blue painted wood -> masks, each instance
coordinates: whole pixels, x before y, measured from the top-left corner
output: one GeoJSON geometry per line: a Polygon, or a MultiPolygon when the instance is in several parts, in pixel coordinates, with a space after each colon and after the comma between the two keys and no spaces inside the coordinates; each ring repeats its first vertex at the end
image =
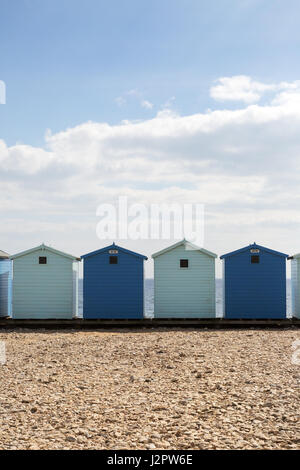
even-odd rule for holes
{"type": "Polygon", "coordinates": [[[7,254],[3,252],[0,252],[0,317],[5,317],[11,315],[11,310],[12,288],[12,263],[7,254]]]}
{"type": "Polygon", "coordinates": [[[83,302],[83,317],[87,319],[105,318],[108,319],[132,319],[143,318],[144,314],[144,262],[147,257],[125,249],[116,245],[111,245],[95,252],[82,256],[84,263],[83,302]],[[115,256],[119,259],[117,264],[109,264],[110,256],[115,256]]]}
{"type": "Polygon", "coordinates": [[[286,318],[286,260],[288,255],[254,244],[236,251],[220,256],[224,261],[224,298],[225,318],[240,319],[281,319],[286,318]],[[251,264],[251,258],[254,255],[259,256],[259,263],[251,264]]]}

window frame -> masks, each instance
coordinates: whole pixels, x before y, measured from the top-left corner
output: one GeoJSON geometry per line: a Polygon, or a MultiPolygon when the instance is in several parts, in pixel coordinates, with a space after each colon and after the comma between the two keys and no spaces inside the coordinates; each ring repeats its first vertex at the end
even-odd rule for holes
{"type": "Polygon", "coordinates": [[[185,259],[180,259],[179,268],[182,269],[189,269],[190,266],[189,259],[183,258],[185,259]],[[182,266],[182,262],[187,262],[187,266],[182,266]]]}
{"type": "Polygon", "coordinates": [[[252,254],[250,258],[250,263],[253,264],[260,264],[260,255],[254,255],[252,254]],[[253,261],[255,259],[258,261],[253,261]]]}

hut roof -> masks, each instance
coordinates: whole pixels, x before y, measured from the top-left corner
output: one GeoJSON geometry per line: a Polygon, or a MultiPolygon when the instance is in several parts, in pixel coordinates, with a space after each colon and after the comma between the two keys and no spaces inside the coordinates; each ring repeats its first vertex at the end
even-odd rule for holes
{"type": "Polygon", "coordinates": [[[0,251],[0,259],[9,259],[10,255],[9,257],[9,254],[1,250],[0,251]]]}
{"type": "Polygon", "coordinates": [[[288,255],[262,246],[255,243],[254,243],[242,248],[228,253],[221,256],[220,255],[220,259],[225,259],[225,258],[233,256],[249,250],[250,249],[258,249],[269,253],[275,255],[283,257],[288,258],[288,255]]]}
{"type": "Polygon", "coordinates": [[[49,251],[55,254],[74,260],[81,261],[81,259],[72,255],[63,252],[55,249],[44,244],[41,245],[33,248],[16,254],[11,256],[12,257],[9,258],[14,259],[27,255],[36,251],[45,250],[45,251],[49,251]]]}
{"type": "Polygon", "coordinates": [[[211,257],[216,258],[217,258],[217,255],[203,248],[199,247],[188,241],[184,239],[183,240],[172,245],[160,251],[153,254],[152,253],[152,258],[155,258],[172,250],[182,245],[185,246],[186,250],[197,251],[199,251],[211,257]]]}
{"type": "Polygon", "coordinates": [[[119,246],[114,243],[113,244],[100,249],[81,256],[82,259],[100,254],[107,251],[108,250],[117,250],[127,254],[135,256],[142,259],[146,260],[148,259],[147,257],[143,255],[129,250],[119,246]]]}
{"type": "Polygon", "coordinates": [[[290,259],[299,259],[300,257],[300,253],[293,255],[288,258],[288,259],[292,260],[290,259]]]}

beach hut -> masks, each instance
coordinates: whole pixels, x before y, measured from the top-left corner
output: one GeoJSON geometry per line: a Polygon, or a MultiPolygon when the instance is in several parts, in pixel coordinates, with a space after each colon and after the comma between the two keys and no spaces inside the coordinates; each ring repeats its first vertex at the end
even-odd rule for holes
{"type": "Polygon", "coordinates": [[[147,257],[114,244],[82,256],[84,263],[83,302],[83,317],[86,319],[136,319],[143,318],[144,314],[144,262],[147,257]]]}
{"type": "Polygon", "coordinates": [[[300,284],[300,254],[296,254],[296,255],[290,257],[291,263],[291,276],[292,298],[292,315],[297,318],[300,318],[300,298],[299,294],[300,284]]]}
{"type": "Polygon", "coordinates": [[[12,256],[13,264],[13,290],[12,317],[15,319],[71,319],[78,314],[78,268],[80,259],[57,250],[48,246],[42,245],[12,256]]]}
{"type": "Polygon", "coordinates": [[[216,316],[215,295],[215,259],[217,255],[195,245],[185,240],[175,244],[152,255],[154,262],[154,316],[157,318],[212,318],[216,316]]]}
{"type": "Polygon", "coordinates": [[[223,261],[223,278],[224,288],[223,292],[224,300],[224,310],[225,318],[238,319],[282,319],[286,318],[286,263],[287,255],[256,244],[256,243],[224,255],[220,257],[223,261]]]}
{"type": "Polygon", "coordinates": [[[9,256],[6,252],[0,250],[0,317],[5,317],[10,316],[11,312],[11,302],[12,280],[12,263],[9,256]]]}

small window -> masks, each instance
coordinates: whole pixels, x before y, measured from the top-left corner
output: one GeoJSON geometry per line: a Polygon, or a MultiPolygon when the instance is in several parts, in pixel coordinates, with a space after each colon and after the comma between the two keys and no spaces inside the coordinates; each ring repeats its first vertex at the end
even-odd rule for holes
{"type": "Polygon", "coordinates": [[[47,264],[47,257],[39,257],[39,264],[43,264],[43,265],[47,264]]]}
{"type": "Polygon", "coordinates": [[[180,268],[188,268],[189,266],[189,260],[187,259],[181,259],[180,262],[180,268]]]}
{"type": "Polygon", "coordinates": [[[260,260],[260,257],[257,255],[252,255],[251,258],[251,264],[259,264],[260,260]]]}
{"type": "Polygon", "coordinates": [[[116,256],[110,256],[109,259],[109,263],[112,264],[118,264],[118,257],[116,256]]]}

